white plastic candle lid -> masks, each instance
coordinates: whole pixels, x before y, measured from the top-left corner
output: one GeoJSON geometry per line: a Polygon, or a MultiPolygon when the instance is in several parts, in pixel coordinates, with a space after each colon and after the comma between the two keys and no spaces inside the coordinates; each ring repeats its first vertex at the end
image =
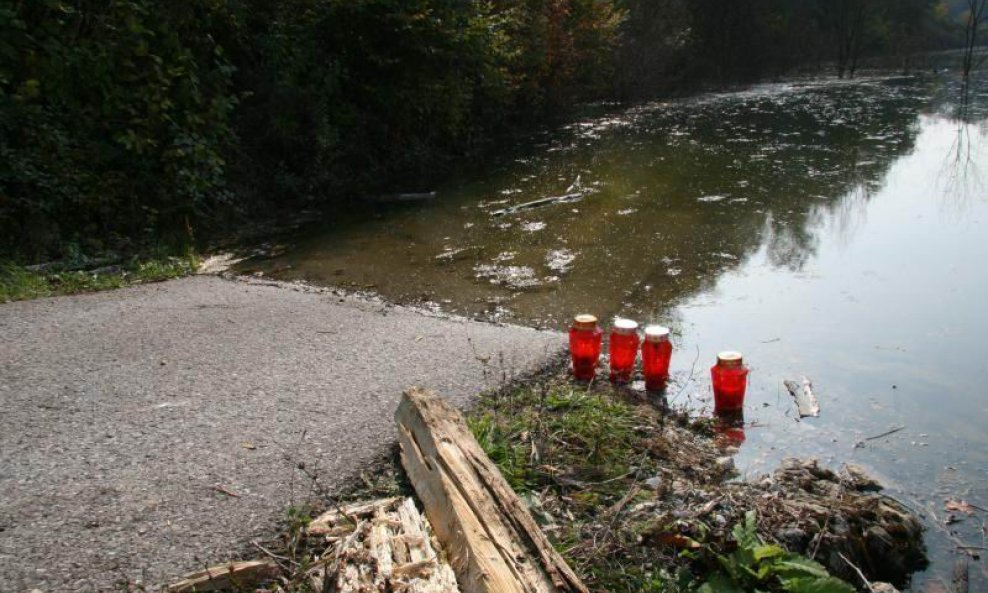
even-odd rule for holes
{"type": "Polygon", "coordinates": [[[580,314],[575,316],[573,326],[578,329],[594,329],[596,326],[598,321],[596,316],[589,314],[580,314]]]}
{"type": "Polygon", "coordinates": [[[658,325],[651,325],[644,328],[645,336],[648,341],[657,342],[668,340],[670,332],[669,328],[658,325]]]}
{"type": "Polygon", "coordinates": [[[638,328],[638,323],[632,320],[623,318],[615,318],[614,325],[613,325],[615,332],[623,334],[629,334],[635,332],[638,328]]]}
{"type": "Polygon", "coordinates": [[[718,363],[723,366],[734,367],[741,366],[743,362],[743,358],[741,353],[736,351],[723,351],[717,354],[718,363]]]}

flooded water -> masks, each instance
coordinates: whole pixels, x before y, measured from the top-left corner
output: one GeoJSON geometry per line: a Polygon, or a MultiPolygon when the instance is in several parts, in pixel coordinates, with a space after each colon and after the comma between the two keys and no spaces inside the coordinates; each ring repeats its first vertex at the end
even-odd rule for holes
{"type": "MultiPolygon", "coordinates": [[[[575,312],[594,312],[604,320],[616,315],[673,326],[677,384],[668,397],[702,411],[710,405],[709,368],[718,350],[741,349],[752,369],[739,467],[751,475],[770,470],[782,455],[815,455],[834,465],[853,460],[880,476],[894,494],[925,516],[933,566],[917,578],[913,590],[934,590],[965,545],[972,554],[986,554],[988,512],[954,513],[960,522],[945,526],[944,501],[955,498],[988,509],[988,314],[988,84],[982,76],[962,109],[957,82],[944,75],[874,77],[848,82],[825,80],[760,86],[746,91],[652,104],[575,123],[537,138],[485,171],[442,187],[433,201],[380,210],[362,222],[334,225],[294,239],[282,255],[248,262],[242,268],[286,279],[372,290],[395,300],[485,319],[562,329],[575,312]],[[823,410],[821,417],[799,420],[782,380],[811,377],[823,410]],[[866,440],[900,426],[892,435],[866,440]]],[[[972,561],[972,590],[987,590],[986,560],[972,561]]]]}

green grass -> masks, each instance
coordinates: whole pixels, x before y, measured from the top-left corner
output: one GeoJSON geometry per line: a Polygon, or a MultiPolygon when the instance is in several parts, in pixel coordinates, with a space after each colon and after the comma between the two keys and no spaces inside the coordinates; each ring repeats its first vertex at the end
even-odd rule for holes
{"type": "Polygon", "coordinates": [[[45,297],[108,290],[138,284],[161,281],[190,275],[198,268],[199,262],[197,255],[190,253],[182,256],[162,256],[136,257],[126,262],[100,272],[81,270],[64,270],[33,271],[14,263],[0,261],[0,303],[45,297]]]}
{"type": "Polygon", "coordinates": [[[754,513],[743,514],[743,497],[736,500],[722,488],[727,475],[717,468],[716,458],[724,453],[714,445],[711,425],[680,412],[663,412],[624,390],[574,384],[568,378],[559,377],[483,397],[466,418],[471,431],[511,485],[529,505],[536,520],[549,531],[556,547],[592,590],[619,593],[721,593],[778,592],[853,593],[852,587],[828,575],[822,566],[775,545],[766,545],[757,535],[754,513]],[[690,515],[706,500],[716,499],[718,490],[731,500],[719,525],[711,524],[710,517],[690,515]],[[691,494],[658,493],[642,487],[642,480],[651,476],[662,476],[665,483],[680,480],[691,494]],[[726,524],[732,518],[738,522],[731,531],[726,524]]]}

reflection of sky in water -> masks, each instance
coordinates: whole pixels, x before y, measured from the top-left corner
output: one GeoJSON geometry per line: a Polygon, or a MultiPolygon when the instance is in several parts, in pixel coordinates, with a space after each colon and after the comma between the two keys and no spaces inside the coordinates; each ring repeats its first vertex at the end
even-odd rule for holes
{"type": "MultiPolygon", "coordinates": [[[[832,463],[853,459],[873,469],[915,507],[941,509],[944,496],[957,496],[988,507],[988,439],[984,432],[988,408],[981,380],[988,375],[988,239],[985,235],[988,222],[988,126],[984,102],[973,102],[960,125],[954,84],[941,76],[763,85],[752,90],[649,105],[578,123],[538,137],[479,172],[449,183],[434,202],[389,209],[293,239],[287,254],[246,264],[245,269],[284,278],[375,290],[387,297],[475,317],[559,328],[580,311],[669,323],[678,331],[673,369],[682,381],[699,350],[696,377],[679,396],[701,407],[709,403],[709,367],[718,349],[742,349],[753,370],[747,413],[747,440],[737,461],[748,472],[766,471],[784,454],[815,454],[832,463]],[[798,422],[781,380],[812,377],[823,407],[822,417],[798,422]],[[564,194],[568,199],[501,215],[494,212],[564,194]],[[857,441],[903,425],[905,430],[855,449],[857,441]]],[[[980,519],[959,524],[959,538],[981,546],[980,519]]],[[[930,541],[948,571],[946,539],[932,531],[930,541]]],[[[974,586],[987,583],[976,564],[974,586]]]]}
{"type": "MultiPolygon", "coordinates": [[[[988,131],[984,123],[965,125],[941,117],[921,117],[915,152],[892,164],[880,189],[869,197],[852,190],[834,207],[825,207],[814,230],[815,252],[795,271],[773,263],[766,242],[742,267],[721,276],[714,287],[685,302],[676,313],[684,334],[674,366],[684,377],[698,348],[704,367],[698,381],[686,389],[704,404],[710,395],[706,368],[721,348],[742,348],[753,370],[745,420],[753,424],[738,460],[743,471],[757,473],[769,470],[784,455],[818,455],[834,463],[850,460],[869,466],[913,506],[932,506],[940,516],[945,497],[966,498],[979,505],[988,502],[988,401],[984,389],[988,371],[988,237],[988,188],[982,183],[988,162],[988,131]],[[796,422],[793,404],[781,381],[811,376],[823,408],[822,417],[796,422]],[[905,426],[903,431],[856,449],[857,442],[895,426],[905,426]],[[963,148],[958,160],[958,136],[971,143],[963,148]]],[[[957,530],[970,545],[983,545],[979,519],[971,518],[957,530]]],[[[930,543],[946,545],[941,534],[934,532],[930,543]]],[[[935,555],[945,564],[949,558],[940,547],[935,555]]]]}

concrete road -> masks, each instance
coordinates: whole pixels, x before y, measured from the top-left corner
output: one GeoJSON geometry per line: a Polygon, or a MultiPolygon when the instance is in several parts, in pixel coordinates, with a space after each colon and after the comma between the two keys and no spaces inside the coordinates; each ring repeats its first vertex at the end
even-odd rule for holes
{"type": "Polygon", "coordinates": [[[251,540],[272,537],[287,505],[311,498],[311,482],[294,467],[301,460],[330,488],[353,475],[394,442],[393,414],[403,389],[414,384],[431,387],[460,404],[498,380],[502,352],[506,371],[520,373],[542,364],[563,345],[562,335],[430,316],[409,309],[337,296],[332,293],[201,276],[110,292],[0,305],[0,591],[119,591],[138,581],[153,591],[184,573],[243,553],[251,540]]]}

